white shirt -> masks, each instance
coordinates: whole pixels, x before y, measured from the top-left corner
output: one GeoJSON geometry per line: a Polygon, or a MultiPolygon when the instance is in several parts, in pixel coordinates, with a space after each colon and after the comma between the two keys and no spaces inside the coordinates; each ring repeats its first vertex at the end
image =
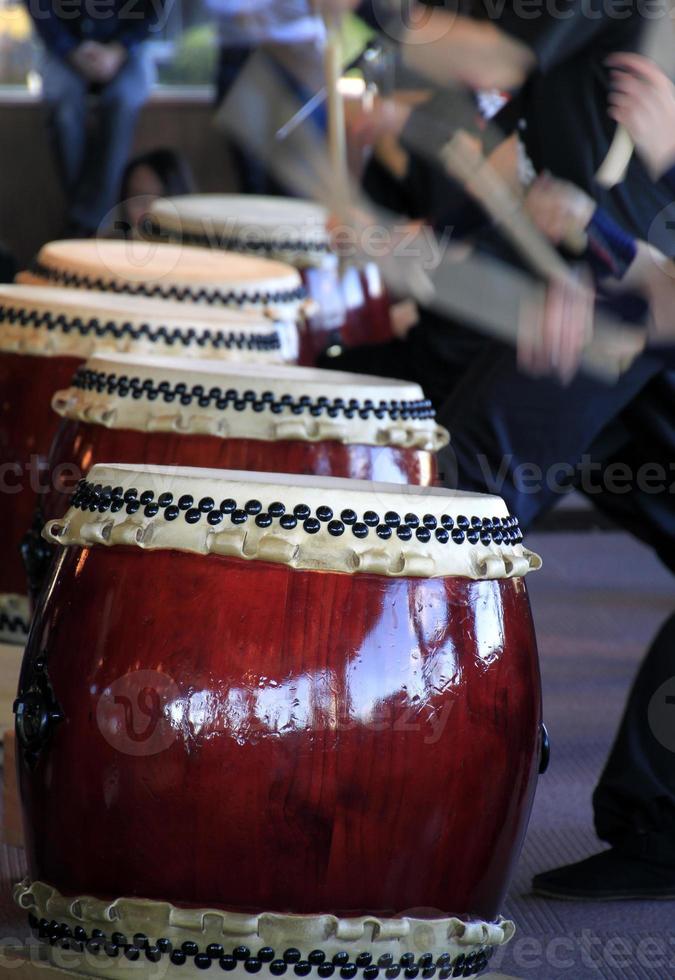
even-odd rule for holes
{"type": "Polygon", "coordinates": [[[325,29],[322,19],[313,10],[308,0],[205,0],[206,7],[218,21],[221,44],[235,46],[253,46],[266,43],[288,44],[293,43],[315,43],[322,44],[325,38],[325,29]]]}

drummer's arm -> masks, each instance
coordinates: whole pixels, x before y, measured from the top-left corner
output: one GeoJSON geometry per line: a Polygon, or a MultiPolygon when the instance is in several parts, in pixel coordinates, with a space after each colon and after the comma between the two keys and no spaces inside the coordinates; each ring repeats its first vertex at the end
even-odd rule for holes
{"type": "Polygon", "coordinates": [[[651,342],[655,344],[672,343],[675,338],[675,262],[644,241],[638,241],[635,260],[620,282],[613,284],[618,289],[642,294],[649,303],[650,315],[649,333],[651,342]]]}
{"type": "Polygon", "coordinates": [[[409,43],[403,38],[402,46],[404,62],[407,66],[440,85],[459,82],[473,89],[492,89],[513,91],[521,87],[536,66],[536,55],[530,46],[488,21],[480,21],[464,16],[456,16],[439,9],[428,10],[423,25],[414,27],[409,43]]]}

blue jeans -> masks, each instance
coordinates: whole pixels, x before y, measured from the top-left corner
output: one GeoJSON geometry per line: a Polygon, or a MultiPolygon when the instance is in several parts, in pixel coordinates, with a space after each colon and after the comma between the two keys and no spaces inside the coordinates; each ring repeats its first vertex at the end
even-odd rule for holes
{"type": "Polygon", "coordinates": [[[43,96],[48,108],[50,134],[67,201],[67,222],[70,233],[92,234],[96,232],[118,202],[122,175],[128,160],[139,112],[148,97],[153,79],[153,70],[145,47],[140,45],[131,52],[118,74],[105,86],[93,86],[58,56],[46,52],[42,63],[43,96]]]}

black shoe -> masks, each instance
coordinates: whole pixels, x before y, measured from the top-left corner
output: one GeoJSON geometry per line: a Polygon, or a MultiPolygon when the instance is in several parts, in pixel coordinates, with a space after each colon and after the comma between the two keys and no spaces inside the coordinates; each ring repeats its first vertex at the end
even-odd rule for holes
{"type": "Polygon", "coordinates": [[[634,900],[652,900],[675,899],[675,869],[626,856],[614,849],[609,849],[577,863],[561,867],[535,876],[532,885],[533,893],[540,896],[563,900],[593,901],[634,900]]]}

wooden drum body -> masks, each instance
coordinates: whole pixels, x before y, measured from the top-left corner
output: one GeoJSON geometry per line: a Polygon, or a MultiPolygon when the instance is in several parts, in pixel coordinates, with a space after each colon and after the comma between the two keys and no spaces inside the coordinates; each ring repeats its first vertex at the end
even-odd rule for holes
{"type": "Polygon", "coordinates": [[[20,545],[33,520],[37,498],[50,494],[47,459],[59,420],[50,407],[55,392],[69,385],[78,366],[95,350],[157,352],[186,359],[207,353],[220,362],[235,358],[268,363],[282,360],[281,338],[270,320],[222,311],[216,318],[211,310],[201,311],[201,319],[190,316],[185,306],[148,300],[113,297],[71,290],[2,285],[0,295],[0,556],[0,642],[24,642],[29,616],[25,573],[20,545]]]}
{"type": "Polygon", "coordinates": [[[2,545],[0,551],[0,642],[23,643],[27,634],[29,618],[25,571],[21,555],[21,542],[34,517],[36,495],[49,488],[47,458],[58,421],[50,407],[53,394],[61,385],[69,383],[79,361],[72,357],[32,357],[0,350],[0,470],[2,485],[0,500],[0,524],[2,545]]]}
{"type": "Polygon", "coordinates": [[[299,960],[312,977],[324,961],[346,980],[379,963],[384,969],[435,965],[442,977],[475,975],[485,967],[490,948],[509,939],[514,927],[497,916],[524,834],[535,786],[540,737],[540,690],[536,646],[523,574],[539,561],[522,547],[520,532],[499,499],[312,478],[96,466],[64,519],[48,525],[47,536],[63,546],[26,650],[18,704],[19,765],[30,879],[17,888],[17,899],[55,952],[66,935],[90,944],[100,927],[109,945],[97,953],[75,944],[73,969],[118,976],[118,964],[129,946],[195,971],[218,959],[223,969],[279,975],[299,960]]]}
{"type": "Polygon", "coordinates": [[[335,346],[379,343],[391,339],[390,305],[388,295],[378,266],[373,262],[360,266],[353,264],[341,265],[332,250],[327,226],[328,214],[325,208],[311,201],[288,198],[247,195],[207,194],[175,197],[155,201],[151,210],[151,235],[162,241],[233,251],[247,255],[262,256],[294,266],[300,272],[313,308],[300,323],[299,364],[312,365],[326,348],[335,346]]]}

